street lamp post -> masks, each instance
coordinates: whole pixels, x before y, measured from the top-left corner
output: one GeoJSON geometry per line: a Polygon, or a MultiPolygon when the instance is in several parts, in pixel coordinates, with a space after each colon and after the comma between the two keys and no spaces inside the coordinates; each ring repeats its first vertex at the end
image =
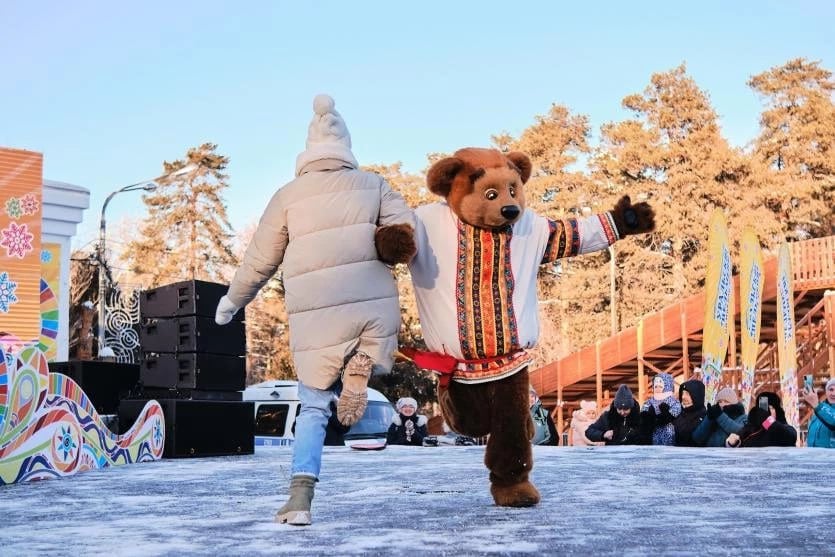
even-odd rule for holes
{"type": "Polygon", "coordinates": [[[176,171],[159,176],[155,178],[138,182],[121,188],[110,193],[105,200],[101,210],[98,251],[98,261],[99,267],[98,278],[99,282],[98,333],[98,355],[101,359],[103,349],[105,348],[106,310],[107,275],[105,265],[106,227],[105,211],[112,198],[119,193],[130,191],[152,191],[158,187],[158,181],[165,178],[183,175],[193,170],[196,165],[188,165],[176,171]]]}

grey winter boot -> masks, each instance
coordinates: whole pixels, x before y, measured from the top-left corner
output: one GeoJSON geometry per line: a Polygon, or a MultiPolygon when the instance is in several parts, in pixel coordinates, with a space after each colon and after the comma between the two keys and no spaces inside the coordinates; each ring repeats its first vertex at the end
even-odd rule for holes
{"type": "Polygon", "coordinates": [[[313,498],[316,479],[311,476],[300,475],[292,477],[289,492],[290,496],[288,500],[278,511],[275,517],[276,522],[302,526],[311,524],[311,502],[313,498]]]}
{"type": "Polygon", "coordinates": [[[343,372],[343,388],[337,404],[337,418],[343,425],[351,426],[360,420],[367,406],[367,384],[372,372],[373,361],[371,357],[364,353],[358,351],[347,363],[343,372]]]}

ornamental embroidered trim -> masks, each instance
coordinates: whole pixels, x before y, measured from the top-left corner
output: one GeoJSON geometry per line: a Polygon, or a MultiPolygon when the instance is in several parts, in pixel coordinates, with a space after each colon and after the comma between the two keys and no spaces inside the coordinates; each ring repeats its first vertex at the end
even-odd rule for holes
{"type": "Polygon", "coordinates": [[[620,239],[614,220],[610,212],[597,215],[597,216],[606,237],[609,245],[613,244],[620,239]]]}
{"type": "MultiPolygon", "coordinates": [[[[456,273],[456,293],[458,332],[463,358],[469,360],[487,359],[511,353],[519,349],[518,329],[512,302],[514,287],[510,250],[512,231],[511,227],[498,231],[479,229],[458,221],[458,257],[456,273]]],[[[475,364],[467,364],[467,371],[486,372],[488,377],[510,362],[497,361],[475,364]]]]}
{"type": "Polygon", "coordinates": [[[548,219],[549,231],[549,239],[541,263],[550,263],[562,258],[574,256],[578,254],[580,245],[579,222],[575,219],[567,219],[556,221],[548,219]]]}

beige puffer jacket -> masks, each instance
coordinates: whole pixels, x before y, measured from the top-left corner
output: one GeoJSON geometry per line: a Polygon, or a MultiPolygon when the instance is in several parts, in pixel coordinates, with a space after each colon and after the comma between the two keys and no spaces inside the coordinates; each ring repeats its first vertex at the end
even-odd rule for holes
{"type": "Polygon", "coordinates": [[[246,251],[243,262],[231,282],[227,296],[237,307],[245,307],[282,264],[291,349],[298,378],[309,387],[327,389],[337,380],[346,361],[356,350],[364,352],[375,360],[374,373],[388,373],[392,365],[400,322],[400,311],[397,286],[390,269],[378,259],[373,237],[378,226],[405,223],[415,226],[413,214],[400,194],[394,191],[379,175],[359,170],[345,162],[336,160],[318,160],[305,166],[298,177],[280,189],[272,198],[246,251]]]}

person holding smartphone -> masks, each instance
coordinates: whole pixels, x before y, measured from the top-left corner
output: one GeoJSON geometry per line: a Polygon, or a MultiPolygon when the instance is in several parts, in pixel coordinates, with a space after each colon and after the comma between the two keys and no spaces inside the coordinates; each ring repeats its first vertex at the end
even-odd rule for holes
{"type": "Polygon", "coordinates": [[[802,399],[813,411],[809,426],[807,438],[807,447],[835,448],[835,378],[831,378],[826,384],[823,401],[818,402],[818,395],[813,386],[807,386],[802,393],[802,399]]]}
{"type": "Polygon", "coordinates": [[[757,398],[757,404],[750,409],[748,416],[748,422],[738,434],[729,435],[726,443],[728,447],[740,447],[795,446],[797,442],[797,430],[787,423],[784,410],[782,406],[780,397],[774,392],[762,392],[757,398]]]}

